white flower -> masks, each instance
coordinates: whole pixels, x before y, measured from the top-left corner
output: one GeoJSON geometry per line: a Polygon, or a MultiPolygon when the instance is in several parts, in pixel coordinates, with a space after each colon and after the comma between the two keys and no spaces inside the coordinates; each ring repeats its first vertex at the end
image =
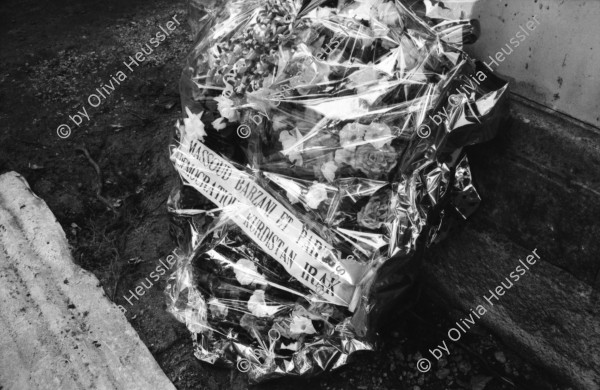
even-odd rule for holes
{"type": "Polygon", "coordinates": [[[293,318],[289,328],[291,335],[310,334],[315,334],[316,330],[313,325],[311,320],[305,317],[299,316],[293,316],[293,318]]]}
{"type": "Polygon", "coordinates": [[[284,350],[282,349],[293,351],[298,351],[299,347],[298,344],[300,344],[296,341],[289,344],[285,344],[285,342],[282,342],[280,346],[280,349],[284,350]]]}
{"type": "Polygon", "coordinates": [[[299,56],[294,59],[297,60],[297,64],[300,69],[298,73],[289,79],[289,85],[297,90],[299,94],[306,95],[315,86],[329,83],[330,67],[326,62],[319,61],[315,61],[313,57],[303,57],[299,56]]]}
{"type": "Polygon", "coordinates": [[[225,122],[225,118],[221,117],[219,117],[211,123],[214,129],[216,130],[220,130],[224,129],[227,125],[225,122]]]}
{"type": "Polygon", "coordinates": [[[184,128],[184,134],[182,134],[182,144],[188,143],[194,139],[198,139],[202,142],[204,141],[204,137],[207,135],[204,128],[204,125],[200,118],[202,117],[202,112],[197,115],[192,113],[188,107],[184,107],[188,118],[183,118],[184,128]]]}
{"type": "Polygon", "coordinates": [[[328,197],[327,192],[327,188],[325,184],[315,182],[309,189],[308,193],[305,195],[305,199],[306,203],[309,207],[313,209],[317,209],[320,203],[328,197]]]}
{"type": "Polygon", "coordinates": [[[257,317],[269,317],[274,315],[283,307],[280,305],[274,306],[270,306],[266,304],[264,294],[265,296],[265,291],[259,289],[254,291],[253,295],[249,299],[247,306],[251,313],[257,317]]]}
{"type": "Polygon", "coordinates": [[[330,19],[331,15],[333,14],[333,10],[331,8],[325,7],[319,7],[314,9],[306,16],[312,20],[326,20],[330,19]]]}
{"type": "Polygon", "coordinates": [[[403,27],[402,18],[398,9],[393,2],[389,2],[385,3],[377,4],[377,15],[378,19],[384,23],[389,26],[396,26],[403,27]]]}
{"type": "MultiPolygon", "coordinates": [[[[423,59],[423,55],[421,55],[417,46],[413,40],[409,36],[401,35],[398,48],[395,50],[397,54],[397,69],[400,75],[404,76],[406,73],[419,65],[423,59]]],[[[410,78],[416,81],[415,77],[419,76],[422,72],[418,72],[410,78]]]]}
{"type": "Polygon", "coordinates": [[[367,141],[372,144],[375,148],[380,149],[386,145],[390,144],[393,138],[390,127],[383,123],[372,122],[368,127],[364,136],[365,141],[367,141]]]}
{"type": "Polygon", "coordinates": [[[302,135],[296,127],[294,136],[291,132],[286,131],[282,131],[279,136],[279,140],[282,144],[283,147],[282,154],[287,155],[291,162],[302,167],[303,161],[298,143],[302,139],[302,135]]]}
{"type": "Polygon", "coordinates": [[[293,204],[297,203],[302,192],[302,188],[297,184],[290,181],[291,182],[287,183],[285,188],[286,190],[286,195],[289,201],[293,204]]]}
{"type": "Polygon", "coordinates": [[[375,42],[376,36],[376,31],[368,27],[362,26],[359,29],[358,33],[356,34],[356,38],[360,39],[363,46],[370,46],[375,42]]]}
{"type": "Polygon", "coordinates": [[[223,96],[219,96],[214,99],[218,104],[218,110],[222,117],[227,118],[230,122],[234,122],[238,120],[238,113],[234,106],[234,102],[230,99],[223,96]]]}
{"type": "Polygon", "coordinates": [[[282,144],[284,152],[288,149],[293,147],[297,142],[298,141],[296,137],[291,132],[287,131],[282,131],[279,136],[279,140],[282,144]]]}
{"type": "Polygon", "coordinates": [[[274,114],[271,122],[274,131],[278,131],[282,130],[287,127],[285,115],[279,114],[274,114]]]}
{"type": "Polygon", "coordinates": [[[335,153],[335,161],[339,164],[347,164],[351,165],[351,160],[355,159],[354,158],[354,151],[349,150],[345,149],[337,149],[335,153]]]}
{"type": "Polygon", "coordinates": [[[370,20],[378,6],[381,4],[382,0],[358,0],[344,9],[344,12],[353,17],[366,21],[370,20]]]}
{"type": "Polygon", "coordinates": [[[228,307],[218,299],[214,297],[208,300],[209,309],[213,317],[217,317],[224,318],[227,316],[228,312],[228,307]]]}
{"type": "Polygon", "coordinates": [[[330,182],[332,182],[335,178],[335,172],[336,172],[338,168],[334,161],[329,161],[327,162],[321,166],[321,171],[326,180],[330,182]]]}
{"type": "Polygon", "coordinates": [[[346,124],[339,132],[340,142],[341,146],[345,149],[349,151],[354,151],[357,146],[363,143],[362,142],[368,126],[355,122],[346,124]]]}
{"type": "Polygon", "coordinates": [[[263,87],[256,91],[251,92],[247,92],[246,96],[248,104],[253,108],[258,111],[265,113],[265,115],[275,106],[274,101],[276,100],[272,98],[273,91],[263,86],[263,87]]]}
{"type": "Polygon", "coordinates": [[[240,259],[233,265],[236,279],[240,284],[244,285],[248,285],[253,283],[262,284],[266,284],[265,278],[259,273],[257,268],[254,262],[250,260],[246,259],[240,259]]]}
{"type": "Polygon", "coordinates": [[[356,88],[359,93],[366,91],[371,87],[378,82],[378,74],[377,70],[372,67],[368,67],[357,71],[348,76],[349,81],[348,88],[356,88]]]}

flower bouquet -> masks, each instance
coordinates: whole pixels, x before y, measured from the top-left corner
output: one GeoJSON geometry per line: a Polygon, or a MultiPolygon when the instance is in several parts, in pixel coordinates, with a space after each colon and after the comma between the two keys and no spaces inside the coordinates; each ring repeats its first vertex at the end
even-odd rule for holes
{"type": "Polygon", "coordinates": [[[460,42],[445,40],[449,32],[418,16],[399,1],[365,0],[341,2],[286,0],[230,0],[220,7],[203,9],[203,19],[192,21],[199,36],[183,71],[181,88],[185,117],[178,125],[170,156],[182,181],[169,198],[173,232],[180,246],[177,271],[171,276],[168,287],[169,309],[193,334],[196,356],[203,361],[235,366],[255,382],[282,375],[302,375],[341,367],[353,351],[374,349],[372,334],[381,313],[405,295],[418,270],[420,250],[442,238],[446,223],[456,216],[467,217],[479,202],[463,147],[493,138],[502,113],[507,86],[460,50],[460,42]],[[452,92],[468,81],[471,94],[452,92]]]}

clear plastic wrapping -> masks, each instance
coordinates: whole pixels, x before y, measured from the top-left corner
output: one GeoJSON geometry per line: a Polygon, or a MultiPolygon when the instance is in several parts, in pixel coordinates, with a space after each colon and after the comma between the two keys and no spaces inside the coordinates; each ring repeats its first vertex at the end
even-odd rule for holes
{"type": "Polygon", "coordinates": [[[172,231],[180,247],[177,270],[170,278],[168,288],[169,309],[193,334],[196,356],[204,361],[235,366],[255,382],[282,375],[303,375],[341,367],[353,351],[374,349],[372,333],[381,314],[405,295],[418,273],[421,250],[443,237],[447,221],[454,217],[468,217],[480,200],[471,180],[470,169],[463,147],[492,139],[504,113],[507,85],[460,51],[465,39],[473,39],[469,23],[463,21],[435,23],[422,19],[399,1],[373,0],[342,2],[275,0],[233,0],[214,8],[192,1],[191,22],[198,37],[182,74],[181,89],[185,118],[178,125],[170,156],[182,182],[171,194],[168,207],[173,217],[172,231]]]}

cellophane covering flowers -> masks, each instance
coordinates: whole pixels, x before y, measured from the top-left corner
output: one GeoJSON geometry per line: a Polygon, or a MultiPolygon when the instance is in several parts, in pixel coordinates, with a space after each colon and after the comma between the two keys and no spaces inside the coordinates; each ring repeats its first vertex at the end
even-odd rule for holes
{"type": "Polygon", "coordinates": [[[457,216],[467,218],[479,201],[463,147],[491,139],[496,132],[507,92],[506,85],[460,50],[470,33],[470,23],[428,20],[419,17],[399,1],[369,0],[338,2],[287,0],[231,0],[211,8],[192,2],[192,25],[198,37],[182,75],[181,86],[184,120],[177,124],[170,157],[182,180],[169,197],[173,234],[178,242],[178,267],[167,283],[168,310],[187,326],[193,336],[196,357],[207,362],[229,365],[247,373],[253,382],[279,376],[312,374],[344,365],[352,352],[374,349],[373,331],[385,309],[401,300],[417,275],[422,250],[443,237],[448,221],[457,216]]]}

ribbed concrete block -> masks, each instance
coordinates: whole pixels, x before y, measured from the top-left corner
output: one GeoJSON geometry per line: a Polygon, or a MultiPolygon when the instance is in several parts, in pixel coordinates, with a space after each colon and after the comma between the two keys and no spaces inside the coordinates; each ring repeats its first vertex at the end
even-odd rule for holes
{"type": "Polygon", "coordinates": [[[524,261],[534,248],[521,248],[497,232],[481,227],[477,229],[468,227],[454,237],[454,242],[445,242],[429,253],[430,261],[425,271],[425,278],[430,286],[441,296],[464,309],[464,318],[469,318],[471,308],[475,313],[479,304],[488,311],[477,319],[474,315],[475,323],[489,328],[507,344],[529,361],[544,367],[576,388],[583,390],[600,390],[600,309],[592,288],[544,260],[548,255],[544,248],[536,248],[542,259],[526,270],[518,260],[524,261]],[[512,278],[521,273],[514,270],[518,265],[527,272],[517,281],[512,278]],[[495,292],[498,286],[504,287],[499,292],[495,292]]]}
{"type": "Polygon", "coordinates": [[[12,172],[0,176],[0,389],[175,389],[119,309],[105,296],[97,278],[73,263],[64,232],[43,200],[33,194],[25,180],[18,174],[12,172]]]}

